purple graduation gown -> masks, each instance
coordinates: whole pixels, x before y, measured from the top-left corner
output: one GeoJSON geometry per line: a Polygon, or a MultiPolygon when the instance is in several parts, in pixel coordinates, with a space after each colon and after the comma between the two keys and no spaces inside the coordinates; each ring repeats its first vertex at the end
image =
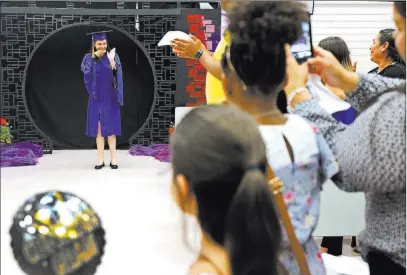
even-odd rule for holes
{"type": "Polygon", "coordinates": [[[347,125],[349,125],[353,123],[357,116],[357,114],[356,110],[352,107],[349,108],[349,109],[342,111],[334,113],[332,115],[336,120],[343,123],[347,125]]]}
{"type": "Polygon", "coordinates": [[[82,62],[81,69],[84,74],[84,80],[89,96],[86,131],[85,135],[89,137],[97,137],[98,123],[100,119],[101,127],[101,133],[103,137],[121,134],[121,129],[120,106],[123,106],[123,88],[122,69],[119,57],[115,55],[116,69],[115,73],[110,67],[108,58],[106,54],[100,59],[96,61],[92,58],[91,54],[86,54],[82,62]]]}

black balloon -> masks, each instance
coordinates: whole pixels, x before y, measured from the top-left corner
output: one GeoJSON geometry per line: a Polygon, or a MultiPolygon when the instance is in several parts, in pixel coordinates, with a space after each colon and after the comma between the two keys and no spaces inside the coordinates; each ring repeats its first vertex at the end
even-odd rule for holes
{"type": "Polygon", "coordinates": [[[11,238],[11,244],[15,258],[24,272],[30,275],[94,275],[104,253],[105,241],[105,232],[102,227],[100,219],[93,209],[83,200],[72,194],[58,191],[50,191],[32,196],[22,205],[13,218],[13,224],[10,230],[11,238]]]}

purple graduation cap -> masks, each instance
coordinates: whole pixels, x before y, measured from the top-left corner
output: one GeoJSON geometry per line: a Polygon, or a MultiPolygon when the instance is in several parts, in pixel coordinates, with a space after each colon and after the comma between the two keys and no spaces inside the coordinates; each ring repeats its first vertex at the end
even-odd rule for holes
{"type": "Polygon", "coordinates": [[[107,34],[105,33],[112,32],[112,30],[108,30],[106,31],[102,31],[89,33],[86,35],[92,35],[92,41],[100,41],[108,39],[107,38],[107,34]]]}

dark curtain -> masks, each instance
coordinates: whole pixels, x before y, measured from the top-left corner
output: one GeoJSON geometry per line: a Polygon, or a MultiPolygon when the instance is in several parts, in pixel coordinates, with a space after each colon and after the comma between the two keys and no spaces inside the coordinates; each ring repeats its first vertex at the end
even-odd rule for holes
{"type": "MultiPolygon", "coordinates": [[[[85,131],[88,99],[88,94],[84,85],[82,73],[80,69],[81,63],[85,54],[90,52],[91,46],[91,36],[85,35],[87,33],[101,30],[100,27],[84,26],[76,26],[61,31],[55,34],[43,43],[41,47],[37,50],[28,68],[26,84],[26,93],[28,108],[35,122],[42,131],[52,139],[55,149],[77,149],[96,148],[95,140],[84,136],[85,131]]],[[[137,45],[123,33],[115,31],[108,34],[108,41],[111,48],[115,47],[123,65],[124,95],[124,106],[121,110],[122,128],[122,135],[116,139],[118,148],[127,148],[129,138],[139,130],[146,120],[150,112],[154,96],[154,80],[152,70],[147,58],[137,45]]]]}

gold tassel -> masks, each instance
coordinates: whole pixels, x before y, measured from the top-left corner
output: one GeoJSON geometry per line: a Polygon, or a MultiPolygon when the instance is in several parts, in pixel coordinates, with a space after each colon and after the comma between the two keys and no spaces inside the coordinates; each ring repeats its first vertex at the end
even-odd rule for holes
{"type": "Polygon", "coordinates": [[[92,41],[92,58],[95,58],[94,45],[93,38],[92,41]]]}

